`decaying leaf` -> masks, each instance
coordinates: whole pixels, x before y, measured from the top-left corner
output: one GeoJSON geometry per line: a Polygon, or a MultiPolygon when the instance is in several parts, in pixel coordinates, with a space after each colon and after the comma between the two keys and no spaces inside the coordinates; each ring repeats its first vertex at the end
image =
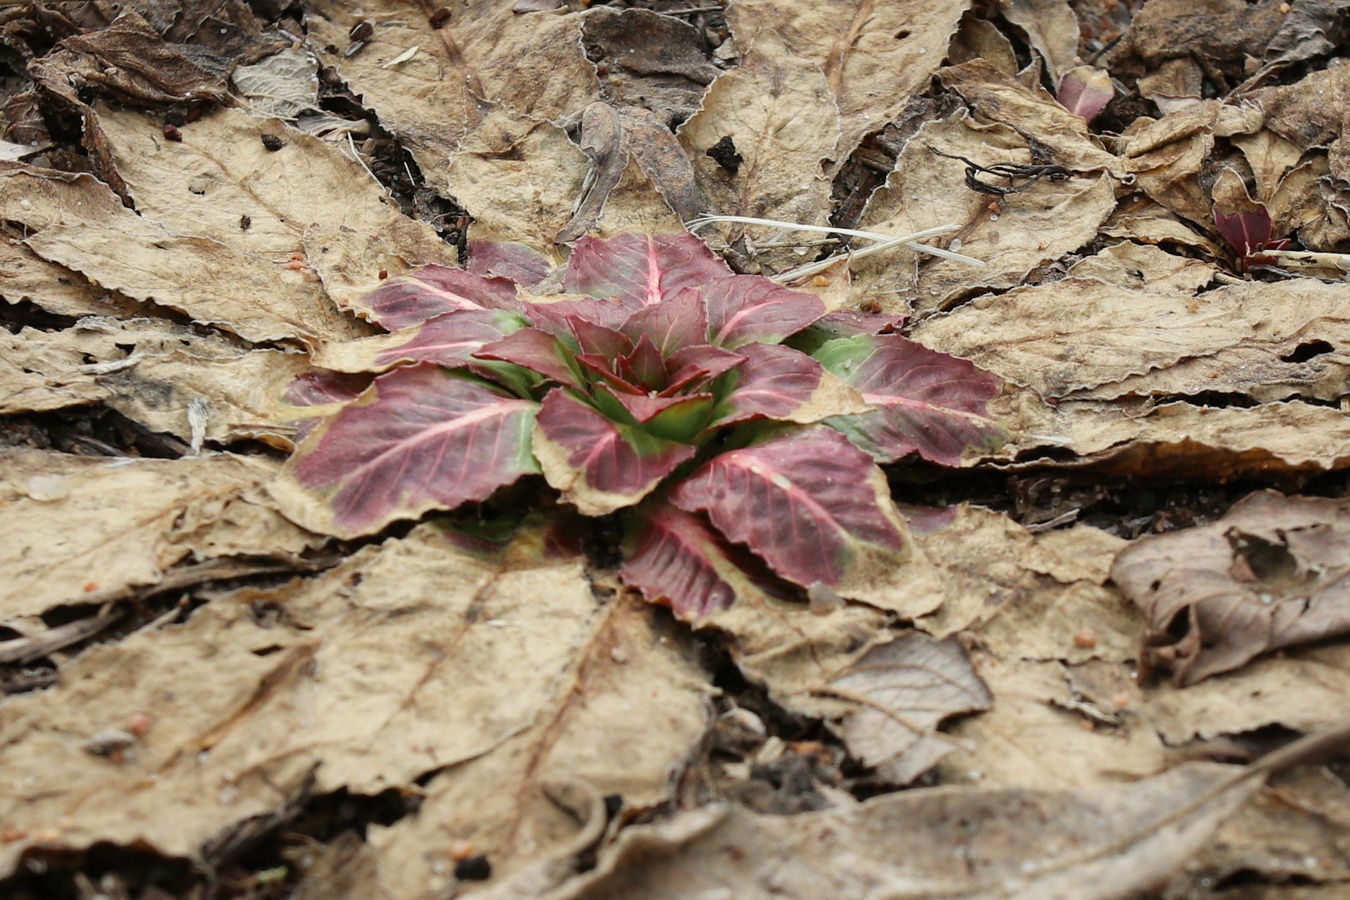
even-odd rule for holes
{"type": "Polygon", "coordinates": [[[277,465],[259,457],[218,454],[175,460],[90,459],[51,452],[9,450],[4,453],[0,556],[7,577],[0,589],[0,618],[39,614],[57,605],[96,601],[101,595],[120,588],[155,584],[166,569],[188,556],[216,520],[223,529],[212,537],[217,555],[302,551],[312,537],[283,520],[256,492],[257,486],[273,476],[277,465]]]}
{"type": "Polygon", "coordinates": [[[1261,492],[1247,498],[1216,523],[1139,542],[1123,551],[1112,570],[1112,578],[1148,616],[1153,629],[1141,656],[1143,664],[1170,670],[1179,684],[1186,685],[1241,666],[1262,653],[1350,633],[1350,611],[1340,583],[1345,575],[1347,512],[1342,503],[1332,500],[1283,496],[1274,492],[1261,492]]]}
{"type": "Polygon", "coordinates": [[[903,633],[890,642],[873,647],[832,680],[825,692],[860,703],[838,728],[851,752],[865,764],[875,767],[882,778],[894,784],[906,785],[933,766],[952,749],[952,744],[935,730],[946,717],[989,710],[993,698],[966,658],[965,652],[955,637],[937,642],[919,631],[903,633]]]}
{"type": "Polygon", "coordinates": [[[596,870],[557,896],[570,898],[683,897],[690,893],[735,889],[797,897],[860,896],[876,892],[922,898],[1033,896],[1049,898],[1112,898],[1153,888],[1185,862],[1233,811],[1258,790],[1267,770],[1193,763],[1134,784],[1060,791],[935,788],[877,797],[852,807],[791,816],[764,816],[739,807],[709,806],[661,824],[629,828],[601,858],[596,870]],[[973,835],[968,827],[976,820],[981,826],[973,835]]]}

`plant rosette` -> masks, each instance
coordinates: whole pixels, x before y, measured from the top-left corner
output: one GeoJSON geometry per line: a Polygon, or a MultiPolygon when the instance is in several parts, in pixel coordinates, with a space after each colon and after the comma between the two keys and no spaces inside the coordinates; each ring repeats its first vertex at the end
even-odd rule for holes
{"type": "Polygon", "coordinates": [[[860,600],[879,582],[899,579],[911,548],[879,464],[916,454],[938,464],[957,465],[967,448],[995,446],[1004,432],[985,412],[998,382],[968,361],[931,350],[890,331],[894,318],[828,311],[821,299],[756,276],[735,274],[693,234],[647,236],[626,234],[607,240],[582,238],[561,270],[549,273],[543,260],[519,245],[476,246],[469,270],[429,266],[386,283],[364,298],[359,310],[392,333],[324,349],[315,362],[330,369],[295,382],[286,397],[308,414],[304,437],[272,490],[287,515],[307,527],[347,539],[377,533],[393,522],[483,501],[527,475],[540,474],[562,499],[589,517],[616,514],[625,535],[620,580],[686,619],[697,620],[729,606],[746,586],[780,579],[806,589],[819,585],[860,600]]]}

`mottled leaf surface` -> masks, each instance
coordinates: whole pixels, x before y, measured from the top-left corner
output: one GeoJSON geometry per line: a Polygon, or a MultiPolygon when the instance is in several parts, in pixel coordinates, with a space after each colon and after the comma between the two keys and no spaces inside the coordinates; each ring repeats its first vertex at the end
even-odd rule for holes
{"type": "Polygon", "coordinates": [[[824,316],[827,311],[823,302],[814,294],[791,290],[763,277],[738,275],[721,278],[707,285],[705,292],[709,329],[709,341],[716,345],[734,349],[751,342],[777,343],[805,328],[824,316]]]}
{"type": "Polygon", "coordinates": [[[586,236],[576,243],[564,274],[564,290],[600,297],[613,297],[647,306],[653,305],[687,287],[696,287],[731,271],[724,262],[712,254],[701,239],[691,234],[667,235],[642,235],[625,233],[605,241],[586,236]]]}
{"type": "Polygon", "coordinates": [[[670,496],[675,504],[689,511],[706,511],[715,525],[731,540],[745,544],[766,560],[776,573],[805,587],[817,582],[842,585],[865,544],[899,552],[903,538],[878,501],[872,475],[879,473],[870,457],[837,432],[822,427],[717,456],[676,487],[670,496]]]}
{"type": "Polygon", "coordinates": [[[406,276],[392,278],[364,298],[363,305],[374,321],[391,330],[397,330],[422,323],[434,317],[458,310],[475,309],[514,309],[519,307],[514,283],[506,278],[487,277],[447,266],[427,265],[406,276]]]}
{"type": "Polygon", "coordinates": [[[732,606],[738,593],[727,577],[736,565],[725,539],[701,517],[662,501],[643,509],[632,551],[619,570],[619,576],[626,584],[639,590],[649,601],[667,604],[681,619],[698,620],[732,606]]]}
{"type": "Polygon", "coordinates": [[[452,509],[463,503],[481,500],[525,474],[538,471],[529,449],[536,404],[436,366],[422,365],[398,369],[381,377],[360,398],[311,434],[286,466],[291,475],[331,508],[334,533],[346,536],[373,533],[396,519],[413,518],[430,509],[452,509]]]}
{"type": "Polygon", "coordinates": [[[638,502],[679,465],[694,455],[694,447],[656,437],[635,426],[618,424],[559,387],[548,394],[541,405],[535,434],[534,449],[548,482],[587,515],[601,515],[638,502]]]}
{"type": "Polygon", "coordinates": [[[1003,435],[1002,429],[986,412],[986,403],[998,392],[998,381],[968,361],[932,350],[898,335],[863,335],[827,342],[815,355],[825,367],[859,390],[875,411],[827,421],[880,462],[893,462],[915,451],[930,461],[953,466],[960,464],[962,452],[971,447],[991,445],[1003,435]]]}

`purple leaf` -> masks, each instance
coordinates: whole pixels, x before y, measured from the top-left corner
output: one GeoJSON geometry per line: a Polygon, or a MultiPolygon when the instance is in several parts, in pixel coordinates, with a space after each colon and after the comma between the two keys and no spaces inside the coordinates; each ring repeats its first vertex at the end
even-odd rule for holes
{"type": "Polygon", "coordinates": [[[602,515],[638,502],[679,465],[694,455],[694,447],[656,437],[635,426],[618,424],[559,387],[546,396],[539,411],[534,440],[534,450],[549,483],[587,515],[602,515]]]}
{"type": "Polygon", "coordinates": [[[600,299],[590,297],[573,300],[564,300],[547,303],[531,303],[526,305],[527,315],[536,326],[557,335],[571,334],[571,322],[583,321],[611,329],[617,329],[634,313],[643,308],[638,302],[626,303],[616,299],[600,299]]]}
{"type": "Polygon", "coordinates": [[[564,274],[564,290],[599,297],[616,297],[625,302],[648,306],[653,305],[687,287],[697,287],[717,277],[731,275],[729,267],[709,250],[702,240],[691,234],[642,235],[625,233],[606,240],[583,236],[575,245],[564,274]]]}
{"type": "Polygon", "coordinates": [[[726,425],[757,418],[785,420],[812,401],[825,373],[820,363],[800,351],[771,344],[746,344],[737,351],[746,357],[747,362],[736,370],[736,381],[718,413],[717,425],[726,425]]]}
{"type": "Polygon", "coordinates": [[[734,349],[751,342],[777,343],[807,327],[826,314],[824,303],[816,295],[792,290],[760,276],[735,275],[721,278],[706,285],[704,291],[709,327],[708,341],[714,345],[734,349]]]}
{"type": "Polygon", "coordinates": [[[731,540],[745,544],[765,560],[776,574],[805,587],[817,582],[838,587],[875,562],[876,556],[898,555],[903,548],[903,538],[892,516],[885,479],[870,456],[852,445],[843,435],[826,428],[816,428],[715,457],[675,488],[670,500],[687,511],[706,511],[716,527],[731,540]]]}
{"type": "Polygon", "coordinates": [[[519,365],[562,384],[577,388],[582,388],[580,374],[572,364],[572,356],[556,337],[544,331],[531,328],[524,328],[480,348],[475,354],[478,358],[503,361],[519,365]]]}
{"type": "Polygon", "coordinates": [[[1215,209],[1213,213],[1216,225],[1226,242],[1243,258],[1248,257],[1271,242],[1272,223],[1268,213],[1263,207],[1253,211],[1228,214],[1222,213],[1215,209]]]}
{"type": "Polygon", "coordinates": [[[375,365],[384,367],[403,362],[428,362],[450,367],[462,366],[471,361],[472,355],[486,344],[497,340],[521,327],[522,321],[518,315],[501,310],[464,309],[440,316],[423,323],[411,340],[400,346],[387,350],[376,358],[375,365]]]}
{"type": "Polygon", "coordinates": [[[573,317],[568,319],[568,325],[580,348],[581,354],[601,358],[610,361],[615,361],[633,350],[634,342],[624,334],[612,328],[579,318],[573,317]]]}
{"type": "Polygon", "coordinates": [[[702,295],[697,290],[684,290],[665,301],[638,311],[628,318],[619,329],[633,341],[646,336],[656,345],[663,357],[668,357],[684,348],[699,345],[706,345],[708,325],[702,295]]]}
{"type": "Polygon", "coordinates": [[[485,277],[501,277],[527,287],[533,287],[543,280],[552,268],[549,262],[530,247],[520,243],[503,243],[479,241],[468,241],[469,262],[465,269],[471,273],[485,277]]]}
{"type": "Polygon", "coordinates": [[[741,354],[704,344],[686,347],[671,355],[666,362],[670,377],[667,387],[662,391],[662,395],[671,395],[696,383],[712,379],[744,363],[746,357],[741,354]]]}
{"type": "Polygon", "coordinates": [[[300,407],[316,406],[334,403],[347,403],[359,396],[371,383],[372,375],[365,373],[349,373],[321,370],[303,374],[294,379],[287,388],[282,398],[285,403],[300,407]]]}
{"type": "Polygon", "coordinates": [[[701,619],[730,607],[736,599],[737,592],[724,576],[735,571],[731,549],[722,537],[701,518],[666,503],[658,503],[644,511],[632,553],[619,569],[619,577],[626,584],[640,591],[649,602],[667,604],[679,618],[688,621],[701,619]]]}
{"type": "Polygon", "coordinates": [[[1115,89],[1109,73],[1104,70],[1091,66],[1080,66],[1067,73],[1061,80],[1057,93],[1057,100],[1070,112],[1090,122],[1105,108],[1114,97],[1115,89]]]}
{"type": "Polygon", "coordinates": [[[286,465],[300,483],[331,506],[336,533],[346,536],[374,533],[396,519],[415,518],[430,509],[452,509],[466,502],[482,500],[525,474],[539,471],[530,452],[530,437],[537,405],[436,366],[422,365],[397,369],[376,379],[370,389],[311,435],[286,465]]]}
{"type": "Polygon", "coordinates": [[[927,460],[950,466],[959,466],[963,451],[972,446],[988,446],[1006,437],[1003,428],[987,416],[986,404],[1000,389],[996,379],[967,360],[934,351],[898,335],[862,335],[828,342],[814,355],[826,368],[860,391],[874,412],[829,419],[825,423],[842,432],[879,462],[892,462],[916,451],[927,460]]]}
{"type": "Polygon", "coordinates": [[[517,300],[515,284],[506,278],[488,278],[460,269],[437,265],[426,265],[404,276],[390,279],[364,298],[363,303],[369,310],[374,321],[392,331],[420,324],[434,317],[463,309],[521,309],[521,303],[517,300]]]}
{"type": "Polygon", "coordinates": [[[619,358],[618,372],[634,385],[638,385],[647,390],[659,391],[665,387],[667,382],[665,361],[660,352],[649,336],[643,334],[630,353],[619,358]]]}

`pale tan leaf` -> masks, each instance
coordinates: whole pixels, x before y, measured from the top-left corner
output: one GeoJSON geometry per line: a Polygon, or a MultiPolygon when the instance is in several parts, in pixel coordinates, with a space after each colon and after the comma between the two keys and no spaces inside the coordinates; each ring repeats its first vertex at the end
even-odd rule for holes
{"type": "Polygon", "coordinates": [[[1078,662],[1096,658],[1121,661],[1133,659],[1146,621],[1115,589],[1106,585],[1108,571],[1123,541],[1087,525],[1033,535],[1006,515],[962,504],[950,522],[916,532],[916,539],[933,561],[944,589],[945,602],[918,624],[939,637],[969,630],[986,647],[1003,657],[1078,662]]]}
{"type": "Polygon", "coordinates": [[[37,614],[60,604],[84,602],[120,588],[157,583],[164,570],[186,557],[198,543],[207,540],[206,524],[225,515],[233,503],[256,504],[268,527],[239,534],[238,541],[216,536],[217,552],[240,553],[298,552],[306,546],[310,536],[286,522],[272,508],[244,496],[251,489],[272,478],[279,466],[263,458],[213,454],[175,460],[142,460],[86,458],[50,452],[5,450],[0,492],[0,567],[8,574],[0,586],[0,617],[37,614]]]}
{"type": "Polygon", "coordinates": [[[112,315],[133,316],[141,312],[139,304],[123,296],[101,289],[76,272],[45,260],[20,243],[0,240],[0,285],[4,285],[0,296],[12,305],[28,300],[41,309],[55,315],[75,318],[91,315],[112,315]]]}
{"type": "MultiPolygon", "coordinates": [[[[645,609],[623,614],[599,609],[575,560],[520,560],[475,557],[458,550],[432,525],[401,539],[367,548],[325,575],[268,591],[246,590],[218,597],[183,625],[147,631],[86,653],[68,668],[69,686],[6,704],[0,714],[6,769],[40,757],[44,763],[3,816],[21,838],[4,845],[0,868],[8,874],[21,852],[35,842],[80,849],[100,840],[143,843],[166,855],[197,857],[211,841],[251,816],[275,812],[302,790],[373,792],[410,785],[421,774],[493,756],[518,772],[537,764],[539,777],[580,780],[603,775],[559,739],[590,751],[597,729],[587,716],[633,721],[654,686],[662,686],[670,701],[658,704],[663,724],[650,730],[648,746],[657,757],[644,772],[623,775],[661,799],[670,770],[703,730],[705,694],[696,668],[674,644],[663,657],[645,609]],[[139,712],[151,714],[151,728],[117,762],[94,757],[80,748],[86,738],[139,712]],[[539,754],[519,755],[512,739],[533,731],[539,754]],[[638,656],[632,678],[615,660],[621,647],[638,656]],[[598,679],[594,690],[576,691],[578,679],[598,679]],[[607,683],[614,683],[615,703],[602,704],[607,683]],[[622,640],[614,634],[615,621],[630,623],[622,640]],[[256,613],[272,607],[286,612],[276,619],[256,613]],[[587,666],[609,665],[608,676],[587,666]]],[[[515,794],[504,787],[493,791],[510,811],[515,794]]]]}
{"type": "MultiPolygon", "coordinates": [[[[773,32],[763,32],[745,55],[742,66],[719,77],[705,96],[700,111],[682,126],[678,136],[693,162],[695,174],[714,214],[747,216],[814,225],[826,225],[830,204],[830,183],[821,170],[824,159],[834,151],[839,132],[839,114],[819,63],[793,54],[773,32]],[[733,170],[719,163],[709,152],[728,138],[742,161],[733,170]]],[[[811,259],[787,248],[756,254],[756,259],[777,269],[811,259]]],[[[745,231],[744,225],[724,226],[723,237],[735,242],[745,231]]],[[[752,247],[772,236],[759,227],[753,234],[752,247]]]]}
{"type": "Polygon", "coordinates": [[[951,64],[956,65],[974,60],[982,60],[1004,74],[1011,76],[1016,75],[1019,69],[1016,53],[1010,41],[994,23],[987,19],[976,16],[968,12],[961,20],[960,29],[952,39],[947,58],[951,64]]]}
{"type": "MultiPolygon", "coordinates": [[[[512,3],[478,0],[457,5],[450,17],[434,30],[421,8],[394,0],[377,0],[357,6],[333,0],[322,0],[307,7],[306,21],[311,47],[379,117],[380,123],[406,145],[432,186],[444,188],[443,176],[462,140],[485,124],[491,109],[504,109],[536,121],[557,121],[584,108],[598,97],[599,86],[593,67],[582,50],[579,16],[547,13],[516,15],[512,3]],[[353,51],[352,28],[363,20],[372,24],[371,37],[353,51]],[[420,50],[411,60],[393,67],[387,64],[414,46],[420,50]]],[[[487,203],[476,196],[456,196],[462,204],[487,203]]],[[[479,144],[499,144],[495,137],[482,136],[479,144]]]]}
{"type": "Polygon", "coordinates": [[[7,219],[25,224],[31,234],[24,243],[41,257],[79,271],[94,282],[135,299],[184,311],[203,324],[219,324],[251,341],[298,339],[309,343],[353,337],[363,331],[356,320],[346,317],[326,298],[320,285],[286,266],[286,259],[260,258],[209,238],[178,234],[123,207],[107,186],[87,176],[75,177],[47,170],[13,168],[0,171],[4,181],[2,205],[7,219]]]}
{"type": "Polygon", "coordinates": [[[318,93],[318,61],[312,54],[300,48],[285,48],[253,65],[237,67],[230,77],[234,85],[247,99],[251,109],[256,115],[291,119],[308,110],[317,110],[319,104],[318,93]]]}
{"type": "Polygon", "coordinates": [[[1109,176],[1076,177],[1062,182],[1040,181],[1027,190],[996,199],[966,187],[964,162],[937,155],[934,151],[966,157],[979,164],[1026,163],[1031,159],[1023,136],[1003,125],[981,126],[962,111],[949,119],[925,123],[907,144],[885,186],[873,195],[863,216],[863,228],[886,234],[905,234],[940,225],[958,225],[960,230],[942,245],[984,262],[983,267],[941,258],[915,265],[909,252],[877,254],[855,264],[854,297],[876,299],[884,309],[899,311],[910,305],[919,313],[941,308],[982,288],[1006,289],[1021,282],[1030,271],[1088,243],[1116,204],[1109,176]]]}
{"type": "Polygon", "coordinates": [[[1128,896],[1157,885],[1207,842],[1220,823],[1260,788],[1261,778],[1234,767],[1196,763],[1134,784],[1065,791],[999,790],[937,788],[882,796],[850,808],[789,816],[763,816],[738,807],[714,806],[681,815],[666,823],[629,828],[602,857],[596,871],[558,894],[558,898],[683,897],[726,891],[793,898],[887,896],[915,898],[1008,897],[1085,900],[1128,896]]]}
{"type": "Polygon", "coordinates": [[[858,704],[837,728],[853,756],[876,770],[881,777],[894,784],[908,785],[954,748],[936,729],[948,717],[987,710],[994,699],[972,667],[961,644],[954,638],[936,641],[921,632],[909,631],[887,643],[875,645],[831,681],[826,692],[858,704]]]}
{"type": "Polygon", "coordinates": [[[522,241],[546,253],[569,220],[573,203],[577,199],[590,164],[583,153],[558,126],[521,117],[502,107],[488,112],[482,125],[466,139],[443,171],[447,189],[475,219],[469,233],[474,240],[522,241]]]}
{"type": "Polygon", "coordinates": [[[338,147],[273,120],[260,119],[235,110],[220,110],[182,128],[182,141],[163,141],[159,125],[141,113],[100,108],[99,116],[112,147],[116,164],[142,215],[155,220],[177,234],[209,238],[256,258],[259,268],[303,262],[318,273],[333,300],[345,307],[379,284],[378,272],[429,263],[454,264],[454,253],[429,225],[405,217],[380,184],[338,147]],[[331,253],[325,237],[331,233],[384,248],[385,253],[331,253]],[[274,151],[267,141],[282,142],[274,151]]]}
{"type": "Polygon", "coordinates": [[[786,51],[821,68],[839,110],[839,141],[832,158],[835,168],[843,164],[867,133],[879,130],[889,121],[899,118],[912,97],[924,89],[947,53],[948,45],[970,3],[966,0],[940,0],[917,4],[843,0],[787,5],[769,0],[739,0],[731,5],[728,18],[737,40],[748,46],[767,30],[780,34],[786,51]]]}
{"type": "Polygon", "coordinates": [[[1065,74],[1075,66],[1080,35],[1079,20],[1067,0],[1000,0],[999,6],[1004,19],[1025,31],[1031,46],[1042,56],[1052,80],[1056,85],[1065,74]]]}
{"type": "MultiPolygon", "coordinates": [[[[465,842],[492,862],[495,883],[514,877],[524,896],[537,896],[575,871],[575,856],[597,842],[606,824],[605,797],[620,797],[626,811],[639,812],[667,801],[677,773],[695,749],[708,724],[708,683],[687,633],[635,597],[623,595],[578,623],[550,624],[535,613],[536,598],[522,592],[521,619],[503,627],[560,629],[577,634],[574,655],[548,671],[551,690],[531,725],[491,752],[444,772],[431,781],[417,817],[371,830],[370,841],[379,856],[377,887],[390,896],[429,896],[455,884],[444,856],[451,841],[465,842]]],[[[539,666],[533,657],[511,657],[501,663],[529,670],[539,666]]],[[[456,695],[451,721],[473,714],[456,695]]]]}

